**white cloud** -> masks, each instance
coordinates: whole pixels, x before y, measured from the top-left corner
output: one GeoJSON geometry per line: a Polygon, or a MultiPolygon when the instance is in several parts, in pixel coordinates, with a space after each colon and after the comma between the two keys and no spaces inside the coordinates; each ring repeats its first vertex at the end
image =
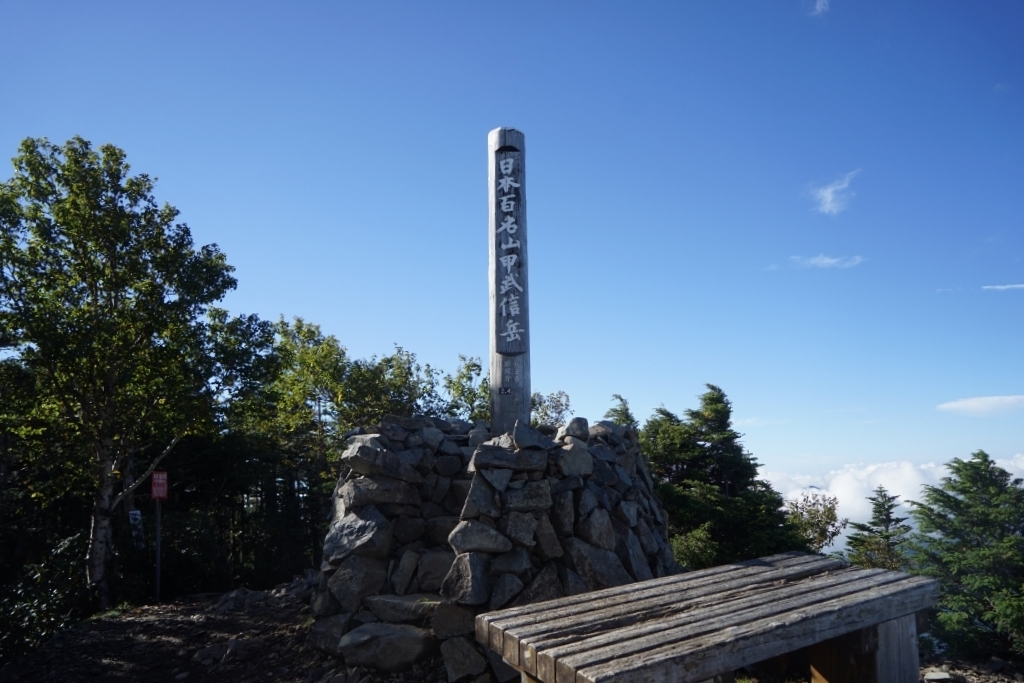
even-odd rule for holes
{"type": "Polygon", "coordinates": [[[810,15],[814,16],[818,16],[823,14],[829,10],[829,0],[816,0],[814,8],[810,15]]]}
{"type": "MultiPolygon", "coordinates": [[[[949,473],[945,466],[933,463],[917,464],[905,461],[871,464],[851,464],[825,474],[797,474],[762,470],[759,474],[788,500],[797,498],[804,492],[820,492],[836,497],[838,501],[837,510],[839,516],[857,522],[867,522],[871,516],[871,504],[867,499],[879,485],[884,486],[889,493],[900,496],[899,516],[909,516],[910,507],[906,501],[922,499],[922,487],[926,485],[938,486],[949,473]]],[[[1009,460],[997,459],[996,464],[1016,477],[1024,476],[1024,453],[1019,453],[1009,460]]],[[[845,545],[845,536],[851,531],[848,526],[842,537],[835,542],[831,549],[842,549],[845,545]]]]}
{"type": "Polygon", "coordinates": [[[1024,284],[1010,284],[1008,285],[994,285],[982,286],[982,290],[993,290],[997,291],[1016,290],[1024,290],[1024,284]]]}
{"type": "Polygon", "coordinates": [[[975,416],[985,416],[1003,413],[1018,409],[1024,409],[1024,395],[1007,395],[1001,396],[973,397],[946,402],[938,405],[937,410],[975,416]]]}
{"type": "Polygon", "coordinates": [[[823,268],[849,268],[861,264],[865,259],[860,256],[840,257],[830,257],[822,254],[816,256],[806,258],[792,255],[791,260],[799,265],[804,267],[823,268]]]}
{"type": "Polygon", "coordinates": [[[819,212],[830,215],[836,215],[845,209],[848,199],[856,194],[848,190],[852,180],[862,169],[856,169],[827,185],[811,189],[811,193],[817,202],[819,212]]]}

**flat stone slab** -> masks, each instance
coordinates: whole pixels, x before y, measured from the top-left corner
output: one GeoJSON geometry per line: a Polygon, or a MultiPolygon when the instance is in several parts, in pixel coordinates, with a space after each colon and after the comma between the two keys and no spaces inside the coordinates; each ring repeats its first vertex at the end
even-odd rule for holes
{"type": "Polygon", "coordinates": [[[395,624],[377,622],[361,625],[344,635],[339,643],[339,649],[347,666],[365,666],[389,673],[394,673],[408,669],[416,662],[429,656],[437,647],[437,641],[428,630],[405,624],[395,624]]]}
{"type": "Polygon", "coordinates": [[[426,621],[441,602],[440,598],[434,594],[411,594],[402,596],[394,595],[378,595],[365,597],[362,604],[381,621],[391,623],[408,623],[421,624],[426,621]]]}
{"type": "Polygon", "coordinates": [[[481,469],[488,468],[510,469],[514,471],[546,471],[548,460],[547,451],[530,449],[516,451],[511,449],[498,446],[481,445],[476,449],[468,466],[469,472],[475,472],[481,469]]]}

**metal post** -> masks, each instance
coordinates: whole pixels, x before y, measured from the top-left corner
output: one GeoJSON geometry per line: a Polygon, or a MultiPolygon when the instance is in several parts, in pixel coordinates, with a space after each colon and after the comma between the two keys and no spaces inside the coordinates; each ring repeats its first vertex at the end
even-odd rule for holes
{"type": "Polygon", "coordinates": [[[155,547],[156,551],[155,576],[155,600],[158,605],[161,600],[161,535],[162,531],[161,524],[161,499],[156,498],[156,538],[155,547]]]}

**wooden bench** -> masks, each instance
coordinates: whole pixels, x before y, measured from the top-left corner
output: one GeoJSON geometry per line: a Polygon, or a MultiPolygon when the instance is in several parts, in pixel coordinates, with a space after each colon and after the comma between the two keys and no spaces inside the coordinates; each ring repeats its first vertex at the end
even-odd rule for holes
{"type": "Polygon", "coordinates": [[[910,683],[919,681],[915,613],[936,604],[939,589],[936,580],[878,569],[845,568],[839,560],[793,552],[478,615],[475,624],[477,641],[497,652],[522,674],[523,683],[613,683],[662,682],[694,683],[718,676],[728,676],[736,669],[806,648],[814,683],[866,682],[879,683],[910,683]]]}

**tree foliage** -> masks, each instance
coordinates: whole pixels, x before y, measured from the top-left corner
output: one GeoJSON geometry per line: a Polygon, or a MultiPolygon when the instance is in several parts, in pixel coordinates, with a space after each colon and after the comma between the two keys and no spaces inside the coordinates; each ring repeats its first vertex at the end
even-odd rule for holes
{"type": "Polygon", "coordinates": [[[803,492],[798,499],[786,501],[785,510],[788,522],[812,552],[819,553],[833,542],[847,525],[848,519],[838,517],[837,510],[838,498],[820,492],[803,492]]]}
{"type": "Polygon", "coordinates": [[[531,397],[531,425],[536,426],[543,425],[560,426],[566,423],[572,414],[569,395],[563,391],[557,391],[544,395],[538,392],[534,392],[531,397]]]}
{"type": "Polygon", "coordinates": [[[847,539],[847,557],[852,564],[867,568],[881,568],[896,571],[906,570],[908,562],[908,545],[913,527],[904,523],[909,518],[896,516],[899,496],[890,494],[883,486],[879,485],[868,499],[872,504],[872,517],[867,523],[854,522],[849,525],[855,530],[847,539]]]}
{"type": "Polygon", "coordinates": [[[489,375],[484,375],[480,357],[469,357],[459,354],[459,365],[454,375],[446,374],[443,380],[443,386],[448,397],[447,414],[452,417],[457,417],[471,422],[490,421],[490,394],[489,375]]]}
{"type": "Polygon", "coordinates": [[[614,423],[627,426],[639,434],[640,428],[640,424],[632,412],[626,399],[617,393],[612,395],[612,399],[617,403],[605,413],[604,418],[610,420],[614,423]]]}
{"type": "Polygon", "coordinates": [[[952,474],[942,479],[940,486],[924,486],[923,502],[912,502],[912,515],[919,529],[913,540],[914,572],[940,579],[941,594],[936,613],[937,636],[962,654],[1024,654],[1024,489],[1022,481],[1001,468],[983,451],[977,451],[967,460],[955,459],[947,465],[952,474]]]}
{"type": "Polygon", "coordinates": [[[788,523],[783,512],[783,498],[769,484],[757,477],[757,461],[741,446],[739,434],[731,427],[731,404],[721,388],[709,384],[707,392],[700,396],[700,408],[687,410],[683,419],[662,407],[645,424],[640,435],[642,449],[648,458],[657,483],[657,492],[667,511],[673,534],[682,538],[673,542],[675,548],[686,549],[677,559],[681,564],[695,568],[767,555],[779,551],[806,548],[805,542],[788,523]]]}

